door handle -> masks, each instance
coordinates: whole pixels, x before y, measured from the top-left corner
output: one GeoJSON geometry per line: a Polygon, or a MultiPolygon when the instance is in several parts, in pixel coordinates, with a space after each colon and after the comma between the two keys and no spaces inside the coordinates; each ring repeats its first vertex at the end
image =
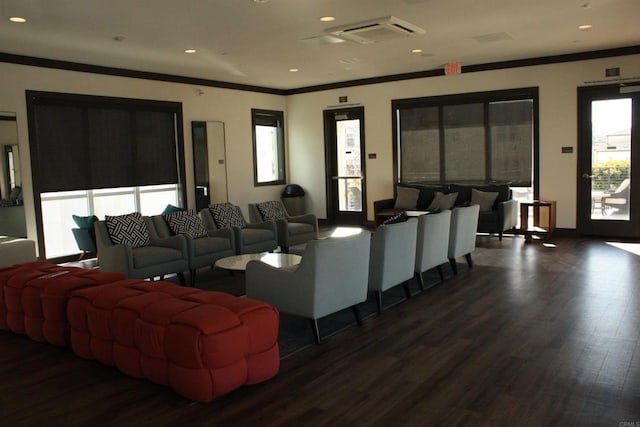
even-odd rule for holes
{"type": "Polygon", "coordinates": [[[359,179],[363,181],[365,180],[365,177],[363,176],[332,176],[331,178],[332,180],[345,179],[359,179]]]}
{"type": "Polygon", "coordinates": [[[582,176],[583,179],[591,179],[595,177],[595,175],[590,175],[587,173],[583,173],[582,176]]]}

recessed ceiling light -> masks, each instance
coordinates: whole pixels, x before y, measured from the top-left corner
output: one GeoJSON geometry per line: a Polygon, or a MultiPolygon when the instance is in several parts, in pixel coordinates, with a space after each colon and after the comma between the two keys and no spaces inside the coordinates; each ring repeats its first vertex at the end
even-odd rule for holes
{"type": "Polygon", "coordinates": [[[414,53],[421,53],[424,51],[421,49],[412,49],[411,52],[414,53]]]}
{"type": "Polygon", "coordinates": [[[12,22],[17,23],[24,23],[28,20],[22,17],[17,17],[17,16],[15,17],[11,17],[8,19],[12,22]]]}
{"type": "Polygon", "coordinates": [[[589,24],[582,24],[584,25],[579,25],[577,28],[581,30],[588,30],[592,28],[593,26],[589,24]]]}
{"type": "Polygon", "coordinates": [[[184,52],[188,54],[191,54],[196,53],[196,50],[194,49],[186,49],[184,52]]]}
{"type": "Polygon", "coordinates": [[[335,17],[331,16],[324,16],[320,18],[320,21],[325,22],[330,22],[335,20],[335,17]]]}
{"type": "Polygon", "coordinates": [[[266,3],[270,0],[253,0],[254,3],[266,3]]]}
{"type": "Polygon", "coordinates": [[[297,68],[290,68],[289,71],[292,72],[297,72],[300,70],[297,68]]]}

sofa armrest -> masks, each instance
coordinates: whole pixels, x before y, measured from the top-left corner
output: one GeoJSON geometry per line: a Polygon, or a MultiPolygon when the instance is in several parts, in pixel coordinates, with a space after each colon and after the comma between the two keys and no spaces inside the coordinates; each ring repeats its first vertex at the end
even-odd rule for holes
{"type": "Polygon", "coordinates": [[[395,199],[393,198],[388,198],[390,199],[385,199],[374,201],[373,205],[374,209],[374,214],[378,214],[380,212],[384,210],[393,209],[395,205],[395,199]]]}
{"type": "Polygon", "coordinates": [[[513,228],[516,226],[517,222],[518,200],[511,199],[497,204],[497,209],[499,221],[501,225],[502,231],[505,231],[513,228]]]}

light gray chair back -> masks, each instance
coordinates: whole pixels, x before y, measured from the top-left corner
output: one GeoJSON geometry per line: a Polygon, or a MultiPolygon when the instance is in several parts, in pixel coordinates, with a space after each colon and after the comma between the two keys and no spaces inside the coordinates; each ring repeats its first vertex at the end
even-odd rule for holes
{"type": "Polygon", "coordinates": [[[418,217],[418,226],[414,270],[423,291],[426,287],[424,282],[423,273],[437,267],[441,280],[445,279],[440,265],[447,263],[447,257],[449,245],[451,214],[451,210],[444,210],[443,212],[424,215],[418,217]]]}
{"type": "Polygon", "coordinates": [[[471,254],[474,251],[476,243],[476,235],[479,213],[479,205],[472,205],[465,207],[457,207],[452,210],[451,219],[448,257],[455,274],[458,271],[455,263],[455,259],[461,256],[465,256],[469,267],[472,267],[471,254]]]}

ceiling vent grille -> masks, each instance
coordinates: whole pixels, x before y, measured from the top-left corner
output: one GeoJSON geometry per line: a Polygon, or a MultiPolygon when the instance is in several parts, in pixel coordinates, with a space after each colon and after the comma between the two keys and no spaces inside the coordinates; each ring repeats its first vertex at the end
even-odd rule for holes
{"type": "Polygon", "coordinates": [[[367,21],[346,26],[330,28],[325,31],[337,37],[363,44],[368,44],[406,37],[417,34],[425,34],[425,30],[407,22],[392,16],[367,21]]]}

